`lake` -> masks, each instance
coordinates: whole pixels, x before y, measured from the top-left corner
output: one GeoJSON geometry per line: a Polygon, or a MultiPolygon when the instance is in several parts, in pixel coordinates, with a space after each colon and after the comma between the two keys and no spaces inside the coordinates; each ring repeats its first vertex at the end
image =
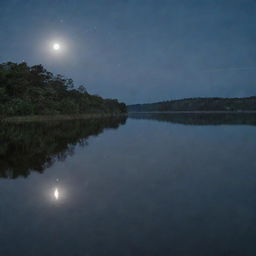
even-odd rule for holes
{"type": "Polygon", "coordinates": [[[0,125],[0,255],[7,256],[19,255],[34,256],[49,255],[80,256],[148,256],[155,255],[194,256],[238,255],[247,256],[256,255],[256,114],[244,113],[229,114],[211,113],[155,114],[132,114],[128,117],[65,121],[25,123],[5,123],[0,125]]]}

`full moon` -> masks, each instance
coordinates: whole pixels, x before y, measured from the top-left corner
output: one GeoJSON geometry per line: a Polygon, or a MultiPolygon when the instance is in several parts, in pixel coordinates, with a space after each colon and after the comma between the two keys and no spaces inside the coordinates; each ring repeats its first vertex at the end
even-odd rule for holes
{"type": "Polygon", "coordinates": [[[60,44],[58,43],[54,43],[53,45],[53,49],[57,51],[60,49],[60,44]]]}

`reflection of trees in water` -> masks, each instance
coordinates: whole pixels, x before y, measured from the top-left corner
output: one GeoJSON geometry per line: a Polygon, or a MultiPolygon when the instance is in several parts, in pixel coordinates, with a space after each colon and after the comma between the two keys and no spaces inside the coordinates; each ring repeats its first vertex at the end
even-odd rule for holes
{"type": "Polygon", "coordinates": [[[72,156],[76,145],[86,146],[88,137],[93,135],[95,136],[103,132],[104,128],[118,128],[120,124],[124,124],[126,120],[126,117],[115,117],[111,118],[107,118],[86,120],[59,121],[32,123],[21,123],[17,124],[11,123],[4,123],[0,125],[0,177],[5,178],[16,178],[20,176],[27,177],[31,171],[36,171],[42,173],[45,169],[50,167],[55,161],[64,161],[68,156],[72,156]]]}
{"type": "Polygon", "coordinates": [[[184,124],[189,125],[219,125],[223,124],[232,125],[244,125],[242,124],[251,125],[256,125],[256,113],[250,113],[248,112],[242,113],[236,112],[238,113],[203,113],[193,112],[195,113],[189,112],[186,113],[182,112],[178,113],[178,112],[169,113],[139,113],[129,114],[129,118],[140,119],[147,119],[167,122],[184,124]]]}

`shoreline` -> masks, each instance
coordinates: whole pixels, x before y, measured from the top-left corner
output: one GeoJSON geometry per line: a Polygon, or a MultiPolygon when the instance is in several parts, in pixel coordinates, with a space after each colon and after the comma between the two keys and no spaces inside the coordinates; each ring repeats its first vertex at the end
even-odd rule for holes
{"type": "Polygon", "coordinates": [[[251,110],[245,111],[214,111],[208,110],[210,111],[204,110],[206,111],[136,111],[128,111],[128,115],[131,114],[180,114],[178,113],[185,114],[191,114],[195,113],[202,114],[244,114],[250,113],[251,114],[255,113],[256,115],[256,110],[249,111],[251,110]]]}
{"type": "Polygon", "coordinates": [[[61,121],[89,119],[94,119],[103,118],[116,117],[127,116],[128,114],[129,113],[109,114],[101,114],[95,113],[93,114],[85,114],[65,115],[43,115],[23,116],[14,116],[4,117],[0,118],[0,123],[3,122],[12,122],[16,123],[21,122],[35,122],[54,121],[61,121]]]}

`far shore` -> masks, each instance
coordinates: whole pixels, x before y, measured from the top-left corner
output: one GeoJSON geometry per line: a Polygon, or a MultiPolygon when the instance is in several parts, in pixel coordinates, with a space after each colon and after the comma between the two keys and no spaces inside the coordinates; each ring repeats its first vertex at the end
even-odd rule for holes
{"type": "Polygon", "coordinates": [[[88,114],[60,115],[42,115],[22,116],[16,116],[2,117],[0,118],[0,122],[35,122],[54,121],[71,120],[88,119],[103,118],[114,117],[127,116],[127,114],[125,113],[108,113],[104,114],[100,113],[95,113],[93,114],[88,114]]]}
{"type": "Polygon", "coordinates": [[[128,115],[131,114],[143,114],[147,113],[154,114],[173,114],[186,113],[190,114],[189,113],[193,114],[194,113],[211,114],[219,114],[217,113],[224,114],[234,114],[251,113],[255,113],[256,115],[256,110],[250,111],[251,110],[245,111],[208,111],[204,110],[206,111],[128,111],[128,115]]]}

